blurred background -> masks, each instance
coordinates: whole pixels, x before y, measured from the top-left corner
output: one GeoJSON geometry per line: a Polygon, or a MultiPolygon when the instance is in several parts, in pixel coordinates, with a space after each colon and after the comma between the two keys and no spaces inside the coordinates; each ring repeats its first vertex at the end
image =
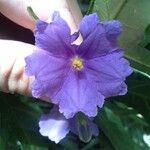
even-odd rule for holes
{"type": "MultiPolygon", "coordinates": [[[[102,20],[116,19],[121,21],[124,26],[124,30],[119,40],[121,47],[125,49],[125,56],[130,62],[135,72],[128,78],[126,82],[128,86],[128,95],[110,98],[106,102],[103,108],[99,110],[99,114],[95,119],[100,131],[99,137],[93,138],[89,143],[86,144],[82,142],[74,135],[70,134],[57,145],[46,138],[42,137],[39,133],[38,120],[43,113],[49,112],[52,105],[45,102],[42,102],[35,99],[15,94],[10,94],[0,93],[0,150],[74,150],[150,150],[150,0],[77,0],[84,15],[94,12],[97,12],[101,19],[102,20]]],[[[34,44],[34,38],[31,32],[17,25],[0,14],[0,38],[5,39],[10,39],[22,41],[34,44]]]]}

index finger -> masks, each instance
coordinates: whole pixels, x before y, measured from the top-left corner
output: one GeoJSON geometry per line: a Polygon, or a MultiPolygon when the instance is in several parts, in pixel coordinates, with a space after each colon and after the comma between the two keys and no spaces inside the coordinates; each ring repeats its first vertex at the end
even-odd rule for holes
{"type": "Polygon", "coordinates": [[[12,1],[4,0],[0,0],[0,12],[7,17],[18,24],[26,28],[33,30],[35,26],[35,22],[28,12],[27,9],[28,6],[31,6],[35,13],[39,18],[43,20],[47,20],[52,14],[55,11],[59,11],[62,18],[65,19],[71,28],[72,32],[75,32],[77,29],[80,21],[82,17],[82,15],[77,3],[76,0],[54,0],[56,1],[50,0],[10,0],[12,1]]]}

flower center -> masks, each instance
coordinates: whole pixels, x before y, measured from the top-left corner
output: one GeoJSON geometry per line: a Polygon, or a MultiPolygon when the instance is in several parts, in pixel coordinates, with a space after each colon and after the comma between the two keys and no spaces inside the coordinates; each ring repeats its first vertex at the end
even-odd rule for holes
{"type": "Polygon", "coordinates": [[[72,65],[75,69],[79,71],[83,69],[84,65],[83,67],[83,60],[77,56],[75,57],[70,61],[72,61],[72,65]]]}

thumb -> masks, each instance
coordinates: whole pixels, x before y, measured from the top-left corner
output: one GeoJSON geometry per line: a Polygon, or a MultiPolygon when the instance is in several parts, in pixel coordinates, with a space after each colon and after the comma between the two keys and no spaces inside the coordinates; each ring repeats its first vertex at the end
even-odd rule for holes
{"type": "Polygon", "coordinates": [[[31,91],[30,87],[32,82],[34,78],[32,77],[28,77],[25,72],[24,67],[25,67],[25,63],[24,58],[32,53],[35,47],[33,45],[21,42],[6,40],[0,40],[0,63],[0,89],[1,91],[13,93],[16,92],[20,94],[31,96],[31,91]]]}
{"type": "Polygon", "coordinates": [[[24,68],[25,64],[24,59],[27,55],[31,54],[34,48],[34,46],[32,45],[20,42],[13,41],[7,40],[0,40],[0,46],[1,44],[0,51],[0,89],[3,91],[8,92],[8,91],[12,93],[17,92],[23,94],[30,94],[29,88],[30,80],[32,80],[25,75],[24,68]]]}

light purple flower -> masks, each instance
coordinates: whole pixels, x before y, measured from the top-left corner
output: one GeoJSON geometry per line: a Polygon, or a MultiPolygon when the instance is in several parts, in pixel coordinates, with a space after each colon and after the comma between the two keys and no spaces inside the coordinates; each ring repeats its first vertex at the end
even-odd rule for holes
{"type": "Polygon", "coordinates": [[[37,26],[35,32],[35,44],[37,48],[33,54],[25,58],[26,64],[26,71],[29,76],[35,76],[35,79],[32,85],[32,96],[37,97],[48,96],[54,104],[59,105],[59,109],[60,113],[63,113],[66,118],[70,118],[74,116],[77,112],[82,112],[86,115],[90,117],[96,116],[97,112],[97,107],[103,107],[104,99],[111,96],[124,95],[127,91],[127,87],[124,82],[127,76],[128,76],[132,73],[132,69],[131,69],[127,60],[123,58],[123,50],[118,46],[117,42],[117,38],[122,30],[122,26],[120,22],[115,20],[104,22],[100,22],[98,17],[96,13],[89,15],[84,17],[81,22],[79,31],[71,35],[70,29],[67,23],[60,17],[58,12],[55,12],[53,16],[53,20],[51,23],[47,23],[40,20],[37,21],[37,26]],[[78,38],[80,32],[83,38],[83,42],[79,45],[72,44],[72,42],[78,38]]]}
{"type": "MultiPolygon", "coordinates": [[[[80,131],[78,127],[81,126],[76,122],[78,122],[76,117],[70,118],[72,119],[67,119],[60,113],[59,112],[58,107],[55,106],[51,111],[50,113],[42,116],[39,122],[40,131],[41,135],[46,136],[52,141],[55,141],[53,142],[57,143],[65,137],[69,132],[70,131],[74,133],[75,134],[80,136],[80,131]]],[[[97,136],[98,136],[99,132],[97,126],[90,120],[92,119],[87,119],[86,123],[86,127],[87,125],[89,131],[86,131],[85,136],[88,132],[89,133],[91,134],[88,140],[90,140],[90,139],[92,135],[97,136]]],[[[84,133],[83,129],[84,130],[83,127],[81,132],[84,134],[83,131],[84,133]]]]}

